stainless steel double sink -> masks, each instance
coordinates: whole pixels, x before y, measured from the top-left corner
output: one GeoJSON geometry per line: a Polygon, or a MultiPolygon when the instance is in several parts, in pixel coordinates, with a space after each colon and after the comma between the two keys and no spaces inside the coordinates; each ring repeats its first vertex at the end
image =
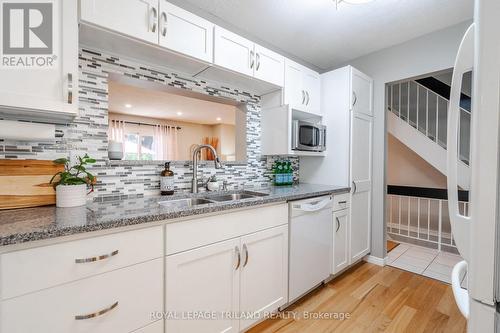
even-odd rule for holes
{"type": "Polygon", "coordinates": [[[243,191],[235,193],[218,195],[207,195],[203,197],[187,198],[171,200],[161,201],[157,203],[162,206],[170,208],[186,208],[190,207],[206,205],[212,203],[216,203],[236,201],[260,197],[264,197],[270,195],[267,193],[256,192],[250,191],[243,191]]]}

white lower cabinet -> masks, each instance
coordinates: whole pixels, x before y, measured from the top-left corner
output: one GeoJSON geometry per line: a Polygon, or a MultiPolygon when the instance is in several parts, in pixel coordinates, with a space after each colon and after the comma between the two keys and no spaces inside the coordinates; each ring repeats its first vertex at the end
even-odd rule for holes
{"type": "Polygon", "coordinates": [[[241,238],[242,256],[240,283],[240,312],[246,314],[252,314],[252,318],[244,319],[240,321],[240,331],[245,330],[253,324],[260,320],[262,315],[274,311],[287,302],[288,256],[288,226],[281,226],[246,236],[241,238]]]}
{"type": "Polygon", "coordinates": [[[262,313],[274,311],[287,302],[288,258],[288,226],[284,225],[240,237],[172,255],[166,257],[166,305],[167,319],[166,324],[167,332],[198,333],[238,332],[246,329],[259,320],[262,313]],[[240,313],[246,317],[240,319],[240,313]]]}
{"type": "Polygon", "coordinates": [[[154,260],[55,287],[0,302],[0,332],[17,333],[35,332],[40,333],[115,333],[132,332],[151,323],[151,312],[163,312],[163,260],[159,258],[154,260]]]}
{"type": "Polygon", "coordinates": [[[347,209],[337,211],[333,212],[334,233],[333,240],[333,274],[337,274],[349,266],[350,262],[349,251],[349,210],[347,209]]]}
{"type": "Polygon", "coordinates": [[[238,332],[239,326],[238,321],[230,317],[222,318],[221,314],[228,314],[239,311],[239,282],[241,262],[240,240],[237,238],[166,257],[166,313],[175,317],[167,319],[166,323],[167,332],[238,332]],[[195,318],[196,315],[209,314],[213,312],[217,314],[218,318],[195,318]]]}

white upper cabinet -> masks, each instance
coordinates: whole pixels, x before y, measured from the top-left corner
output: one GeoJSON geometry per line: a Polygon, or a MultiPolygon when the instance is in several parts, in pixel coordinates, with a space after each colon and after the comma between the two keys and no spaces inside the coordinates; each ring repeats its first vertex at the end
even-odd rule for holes
{"type": "Polygon", "coordinates": [[[306,68],[303,78],[303,87],[305,94],[306,99],[305,102],[305,111],[316,113],[320,113],[320,89],[321,91],[320,82],[320,75],[317,73],[306,68]]]}
{"type": "Polygon", "coordinates": [[[171,4],[165,0],[160,0],[159,33],[159,41],[160,45],[175,51],[209,62],[213,62],[213,44],[214,24],[187,11],[171,4]]]}
{"type": "Polygon", "coordinates": [[[288,104],[293,109],[319,114],[320,112],[320,78],[319,74],[305,67],[290,60],[286,59],[285,62],[284,100],[284,104],[288,104]]]}
{"type": "Polygon", "coordinates": [[[153,43],[158,43],[158,33],[159,11],[158,0],[80,0],[81,7],[80,12],[81,19],[87,22],[136,38],[153,43]]]}
{"type": "Polygon", "coordinates": [[[284,57],[240,36],[220,27],[216,26],[215,33],[214,64],[232,71],[262,80],[263,81],[282,87],[284,82],[284,57]]]}
{"type": "Polygon", "coordinates": [[[354,112],[361,113],[365,114],[369,116],[373,116],[373,98],[372,94],[373,88],[373,80],[369,77],[363,73],[352,67],[352,74],[351,78],[352,82],[351,107],[354,112]]]}
{"type": "Polygon", "coordinates": [[[250,76],[253,76],[254,66],[255,66],[254,47],[254,43],[240,36],[218,26],[215,26],[215,35],[214,64],[236,72],[250,76]]]}
{"type": "Polygon", "coordinates": [[[281,87],[284,85],[284,57],[279,54],[265,48],[259,45],[255,44],[255,58],[254,75],[255,77],[264,81],[269,82],[281,87]]]}
{"type": "MultiPolygon", "coordinates": [[[[13,115],[18,118],[30,120],[45,120],[53,122],[69,122],[78,114],[78,7],[76,1],[67,1],[59,0],[53,2],[49,8],[52,12],[52,35],[33,35],[35,40],[24,41],[19,35],[11,34],[9,40],[4,40],[4,47],[3,51],[4,61],[0,69],[0,116],[6,114],[13,115]],[[31,59],[36,59],[36,63],[30,64],[31,59]],[[9,64],[4,63],[6,59],[11,60],[9,64]],[[12,50],[8,50],[5,46],[9,46],[12,50]]],[[[4,7],[3,12],[4,17],[10,17],[13,22],[20,22],[22,13],[28,14],[26,9],[15,9],[16,3],[13,1],[11,11],[4,7]]]]}

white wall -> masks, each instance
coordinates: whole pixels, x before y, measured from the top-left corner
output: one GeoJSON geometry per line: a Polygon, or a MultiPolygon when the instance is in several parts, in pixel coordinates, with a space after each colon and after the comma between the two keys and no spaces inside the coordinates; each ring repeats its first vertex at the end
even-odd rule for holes
{"type": "Polygon", "coordinates": [[[445,176],[421,157],[392,135],[388,134],[387,153],[387,184],[392,185],[437,188],[446,188],[447,185],[445,176]]]}
{"type": "Polygon", "coordinates": [[[348,63],[370,76],[374,79],[374,144],[373,177],[372,232],[372,255],[380,258],[384,257],[386,252],[384,219],[385,211],[384,207],[385,189],[386,134],[385,107],[385,84],[394,81],[442,70],[453,67],[456,53],[461,40],[470,22],[464,23],[420,37],[416,39],[385,49],[351,61],[348,63]]]}

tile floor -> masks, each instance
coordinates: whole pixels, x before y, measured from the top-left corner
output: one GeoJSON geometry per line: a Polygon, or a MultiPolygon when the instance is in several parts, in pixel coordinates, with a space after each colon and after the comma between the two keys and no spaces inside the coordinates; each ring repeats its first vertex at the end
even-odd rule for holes
{"type": "Polygon", "coordinates": [[[455,264],[463,260],[459,255],[449,253],[410,244],[402,243],[401,244],[388,253],[387,265],[394,267],[432,278],[448,283],[451,283],[451,273],[455,264]]]}

